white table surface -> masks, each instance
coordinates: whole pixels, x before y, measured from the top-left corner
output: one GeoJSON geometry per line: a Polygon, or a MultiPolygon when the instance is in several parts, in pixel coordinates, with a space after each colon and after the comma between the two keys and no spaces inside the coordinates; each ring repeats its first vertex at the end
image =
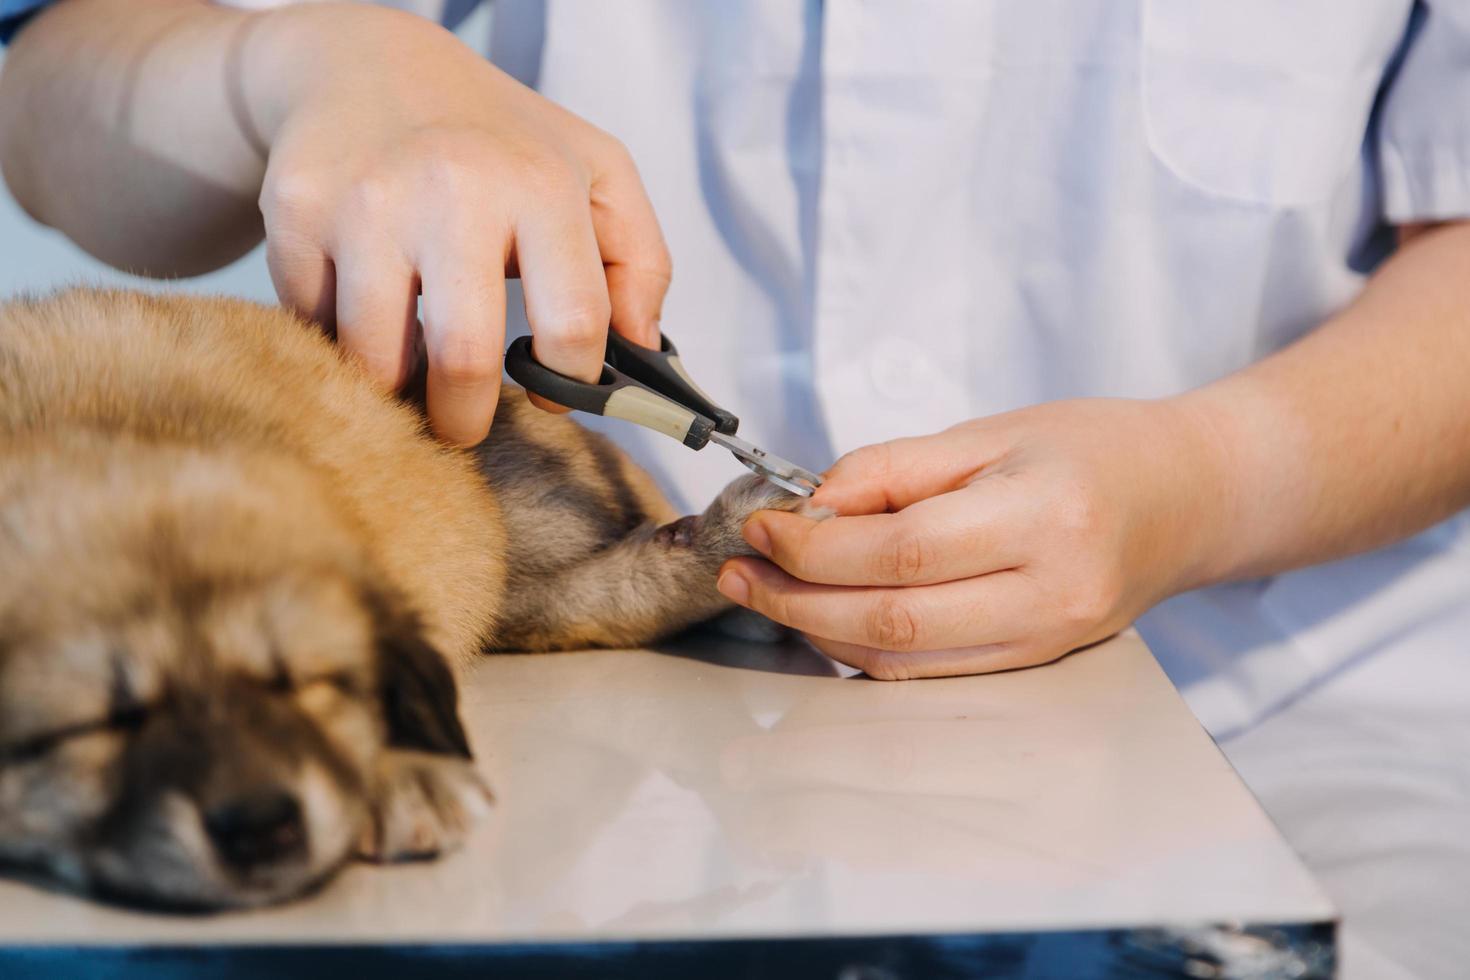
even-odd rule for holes
{"type": "Polygon", "coordinates": [[[698,637],[657,652],[631,651],[495,657],[476,670],[465,692],[465,710],[477,754],[500,802],[463,851],[438,862],[383,868],[354,866],[321,893],[283,908],[200,919],[124,911],[16,881],[0,881],[0,944],[500,943],[513,941],[935,934],[1244,922],[1301,923],[1332,920],[1332,907],[1182,702],[1137,636],[1131,633],[1047,667],[998,675],[893,684],[848,676],[807,646],[760,647],[698,637]]]}

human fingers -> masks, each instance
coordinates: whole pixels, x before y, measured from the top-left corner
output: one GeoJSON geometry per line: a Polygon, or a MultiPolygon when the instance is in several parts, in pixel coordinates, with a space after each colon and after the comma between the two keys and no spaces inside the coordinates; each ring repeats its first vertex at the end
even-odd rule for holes
{"type": "Polygon", "coordinates": [[[410,366],[417,323],[418,280],[415,271],[396,249],[381,243],[352,243],[341,245],[335,257],[336,281],[336,333],[339,344],[358,359],[371,377],[390,390],[397,390],[405,380],[410,366]]]}
{"type": "Polygon", "coordinates": [[[1030,625],[1043,611],[1035,582],[1019,571],[1007,570],[960,581],[908,588],[863,588],[814,584],[795,578],[773,564],[757,559],[732,559],[721,568],[716,587],[730,600],[809,635],[892,651],[934,650],[999,643],[1029,634],[1030,625]]]}
{"type": "Polygon", "coordinates": [[[995,449],[966,430],[952,429],[935,434],[897,439],[860,448],[841,457],[824,476],[824,484],[814,493],[813,504],[831,508],[842,515],[874,514],[900,510],[920,500],[955,489],[964,484],[995,459],[995,449]]]}
{"type": "Polygon", "coordinates": [[[584,193],[580,203],[563,195],[551,204],[544,198],[534,213],[519,216],[516,227],[516,253],[524,290],[527,318],[531,328],[533,353],[537,360],[555,372],[587,382],[597,382],[603,367],[610,312],[607,285],[584,193]]]}
{"type": "Polygon", "coordinates": [[[268,237],[266,248],[267,267],[277,295],[282,305],[326,327],[334,329],[336,317],[336,276],[333,262],[320,246],[307,239],[284,235],[277,237],[268,237]]]}
{"type": "Polygon", "coordinates": [[[605,272],[610,308],[612,329],[645,347],[658,347],[662,305],[672,277],[671,259],[652,206],[631,157],[622,145],[608,136],[597,149],[594,175],[590,189],[592,224],[605,272]]]}
{"type": "Polygon", "coordinates": [[[813,583],[856,586],[914,586],[969,578],[1016,565],[1026,556],[1022,536],[1024,508],[1011,499],[1008,486],[980,481],[967,487],[919,501],[895,513],[876,513],[817,521],[796,514],[777,511],[759,511],[746,522],[742,532],[747,544],[795,577],[813,583]]]}
{"type": "Polygon", "coordinates": [[[505,288],[503,262],[496,256],[471,247],[426,261],[423,273],[424,334],[428,365],[426,409],[434,432],[444,441],[461,446],[477,445],[489,432],[500,390],[505,328],[505,288]]]}

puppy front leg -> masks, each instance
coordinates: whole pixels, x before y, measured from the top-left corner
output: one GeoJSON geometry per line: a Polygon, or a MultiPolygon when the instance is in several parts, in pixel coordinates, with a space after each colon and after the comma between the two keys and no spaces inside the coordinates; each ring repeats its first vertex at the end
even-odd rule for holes
{"type": "Polygon", "coordinates": [[[683,518],[660,527],[642,525],[617,542],[572,565],[541,576],[512,582],[495,650],[545,650],[638,646],[648,644],[735,608],[714,588],[718,568],[730,557],[755,554],[740,536],[746,518],[758,509],[798,510],[806,501],[750,475],[732,482],[702,515],[683,518]]]}
{"type": "Polygon", "coordinates": [[[460,846],[472,825],[488,812],[492,797],[475,768],[468,737],[460,718],[458,684],[443,655],[428,643],[416,618],[385,605],[378,614],[378,673],[387,743],[368,778],[369,814],[358,841],[358,856],[377,862],[429,857],[460,846]]]}

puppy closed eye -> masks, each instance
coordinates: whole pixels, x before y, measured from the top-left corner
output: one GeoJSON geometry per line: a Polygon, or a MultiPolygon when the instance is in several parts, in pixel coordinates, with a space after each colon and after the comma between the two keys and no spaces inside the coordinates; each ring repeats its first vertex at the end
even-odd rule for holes
{"type": "Polygon", "coordinates": [[[323,674],[308,680],[304,686],[321,685],[327,685],[339,693],[349,697],[362,697],[369,693],[369,686],[368,679],[355,672],[347,670],[342,670],[323,674]]]}
{"type": "Polygon", "coordinates": [[[372,699],[373,695],[369,679],[347,670],[323,674],[296,682],[291,689],[291,694],[297,704],[312,713],[326,712],[349,705],[359,705],[372,699]]]}
{"type": "Polygon", "coordinates": [[[141,728],[147,719],[149,708],[139,705],[129,705],[113,710],[107,718],[71,724],[51,731],[24,737],[0,747],[0,765],[17,765],[37,761],[74,739],[102,733],[116,733],[129,734],[141,728]]]}
{"type": "Polygon", "coordinates": [[[247,680],[263,685],[266,689],[275,693],[298,695],[313,689],[329,689],[348,697],[363,697],[369,693],[368,679],[352,671],[344,670],[332,671],[307,677],[295,678],[282,671],[264,681],[256,677],[248,677],[247,680]]]}
{"type": "Polygon", "coordinates": [[[253,673],[244,674],[243,678],[246,682],[260,686],[273,693],[296,695],[315,687],[329,687],[346,696],[355,697],[366,693],[368,681],[348,668],[321,671],[307,676],[298,676],[291,671],[284,656],[277,652],[272,656],[273,668],[270,674],[264,677],[253,673]]]}

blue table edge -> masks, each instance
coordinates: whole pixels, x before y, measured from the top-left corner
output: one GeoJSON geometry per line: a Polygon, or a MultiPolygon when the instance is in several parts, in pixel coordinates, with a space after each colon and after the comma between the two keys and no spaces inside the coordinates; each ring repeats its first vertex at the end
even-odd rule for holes
{"type": "Polygon", "coordinates": [[[1337,922],[1313,922],[1156,928],[1114,928],[998,933],[622,940],[575,942],[466,942],[296,943],[7,945],[0,948],[0,977],[11,979],[93,977],[169,979],[208,975],[213,980],[253,977],[346,976],[356,980],[429,976],[453,978],[541,978],[624,977],[644,980],[829,977],[838,980],[940,980],[975,977],[999,980],[1236,976],[1328,980],[1335,975],[1337,922]]]}

